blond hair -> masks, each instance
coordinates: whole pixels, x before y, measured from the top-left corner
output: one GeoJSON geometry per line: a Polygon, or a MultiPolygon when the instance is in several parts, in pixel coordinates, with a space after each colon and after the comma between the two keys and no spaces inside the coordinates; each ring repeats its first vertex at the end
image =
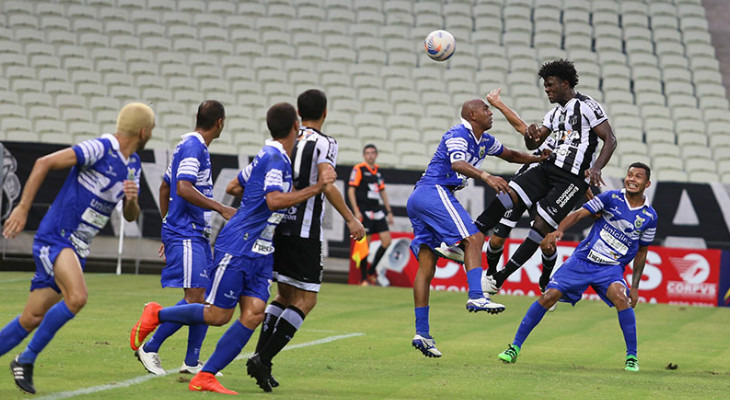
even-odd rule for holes
{"type": "Polygon", "coordinates": [[[139,133],[140,130],[144,128],[150,128],[153,126],[155,117],[154,112],[148,105],[138,102],[125,105],[120,111],[117,120],[117,132],[129,136],[133,136],[139,133]]]}

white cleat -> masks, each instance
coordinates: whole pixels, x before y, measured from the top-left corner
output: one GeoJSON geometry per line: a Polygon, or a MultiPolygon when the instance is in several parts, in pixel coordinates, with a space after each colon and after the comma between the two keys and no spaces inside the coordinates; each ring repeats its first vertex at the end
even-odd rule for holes
{"type": "Polygon", "coordinates": [[[426,357],[430,357],[437,358],[442,356],[442,354],[435,346],[435,340],[432,338],[426,338],[416,333],[412,341],[412,346],[422,352],[426,357]]]}
{"type": "Polygon", "coordinates": [[[445,243],[442,242],[440,246],[433,249],[436,254],[443,258],[463,264],[464,262],[464,252],[461,248],[456,245],[450,247],[445,243]]]}
{"type": "Polygon", "coordinates": [[[140,346],[140,348],[134,353],[138,359],[143,365],[147,371],[155,375],[161,376],[166,374],[166,373],[162,366],[158,353],[154,352],[144,352],[144,346],[140,346]]]}
{"type": "Polygon", "coordinates": [[[497,293],[501,289],[497,285],[496,280],[491,276],[485,273],[482,277],[481,283],[483,292],[492,295],[497,293]]]}
{"type": "Polygon", "coordinates": [[[505,310],[505,306],[501,304],[497,303],[491,302],[487,294],[486,296],[481,298],[475,299],[469,299],[466,303],[466,309],[470,312],[474,312],[485,311],[491,314],[496,314],[500,313],[505,310]]]}
{"type": "MultiPolygon", "coordinates": [[[[184,374],[190,374],[195,375],[201,371],[204,365],[203,364],[199,362],[196,366],[189,366],[183,362],[183,363],[179,370],[179,373],[184,374]]],[[[222,376],[224,375],[220,372],[216,372],[216,376],[222,376]]]]}

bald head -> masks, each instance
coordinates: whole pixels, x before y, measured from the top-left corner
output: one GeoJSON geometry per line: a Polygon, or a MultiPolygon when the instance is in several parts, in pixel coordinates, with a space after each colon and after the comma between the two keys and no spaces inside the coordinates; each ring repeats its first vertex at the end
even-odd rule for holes
{"type": "Polygon", "coordinates": [[[120,111],[117,120],[117,133],[127,136],[133,136],[138,135],[141,130],[146,128],[150,131],[153,126],[155,117],[154,112],[150,107],[142,103],[136,102],[125,105],[120,111]]]}
{"type": "Polygon", "coordinates": [[[486,102],[481,99],[472,99],[463,103],[461,111],[461,117],[469,121],[471,113],[476,112],[482,108],[486,102]]]}

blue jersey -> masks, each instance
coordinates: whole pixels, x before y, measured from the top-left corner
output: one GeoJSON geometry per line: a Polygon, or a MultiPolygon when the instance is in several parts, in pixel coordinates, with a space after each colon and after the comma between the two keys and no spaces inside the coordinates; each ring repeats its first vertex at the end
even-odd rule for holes
{"type": "Polygon", "coordinates": [[[210,157],[208,149],[202,136],[195,131],[182,136],[182,140],[175,148],[171,162],[163,178],[170,188],[170,197],[167,215],[163,218],[162,231],[163,240],[168,237],[209,237],[211,230],[211,210],[194,205],[180,197],[177,193],[177,182],[182,180],[191,182],[200,193],[209,198],[213,199],[213,189],[210,157]]]}
{"type": "Polygon", "coordinates": [[[505,147],[495,138],[485,131],[479,140],[474,136],[471,125],[468,121],[462,119],[462,124],[454,126],[444,134],[431,161],[423,175],[417,184],[430,184],[446,186],[456,189],[460,189],[466,186],[468,178],[461,174],[457,173],[451,169],[452,162],[465,161],[476,168],[480,166],[486,155],[500,155],[505,147]]]}
{"type": "Polygon", "coordinates": [[[601,212],[601,216],[594,224],[588,236],[579,245],[573,255],[580,258],[599,264],[614,265],[626,265],[635,257],[640,246],[649,246],[653,241],[655,236],[657,224],[657,215],[654,209],[646,203],[636,208],[631,208],[625,196],[625,190],[605,191],[583,205],[582,207],[593,213],[601,212]]]}
{"type": "Polygon", "coordinates": [[[116,137],[110,134],[106,134],[98,138],[84,141],[72,147],[78,161],[72,168],[62,188],[41,222],[35,237],[48,242],[56,242],[60,239],[69,242],[74,248],[79,257],[87,258],[91,241],[106,224],[117,203],[124,197],[123,182],[130,179],[139,186],[141,167],[140,158],[134,153],[127,159],[119,150],[119,143],[116,137]]]}
{"type": "Polygon", "coordinates": [[[239,209],[221,231],[217,238],[215,246],[216,254],[222,252],[237,256],[259,257],[271,255],[274,251],[273,238],[276,227],[282,219],[286,209],[273,211],[269,210],[265,197],[270,191],[289,192],[292,186],[292,174],[291,161],[280,143],[275,141],[269,141],[257,155],[251,164],[250,173],[245,184],[245,189],[239,209]]]}

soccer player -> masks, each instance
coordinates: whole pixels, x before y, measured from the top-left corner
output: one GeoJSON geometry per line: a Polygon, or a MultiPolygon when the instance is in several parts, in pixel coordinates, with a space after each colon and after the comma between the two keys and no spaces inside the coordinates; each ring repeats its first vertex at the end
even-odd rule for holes
{"type": "MultiPolygon", "coordinates": [[[[272,360],[292,339],[308,314],[315,307],[323,276],[323,258],[322,251],[324,207],[324,196],[345,220],[352,237],[358,240],[365,236],[365,229],[347,206],[341,193],[335,185],[328,185],[320,195],[309,198],[306,202],[292,206],[287,211],[274,236],[275,248],[286,250],[274,252],[274,277],[277,282],[278,294],[266,308],[264,320],[256,348],[256,353],[247,361],[247,373],[256,379],[257,385],[267,393],[279,384],[271,374],[272,360]]],[[[301,190],[316,183],[324,171],[335,167],[338,149],[336,140],[321,132],[327,113],[327,97],[321,90],[312,89],[299,94],[297,101],[298,111],[302,121],[292,159],[294,189],[301,190]]]]}
{"type": "Polygon", "coordinates": [[[381,245],[376,252],[372,264],[368,267],[367,259],[363,260],[360,265],[363,284],[375,283],[376,268],[390,244],[391,240],[389,225],[393,225],[393,214],[386,191],[383,177],[375,161],[378,155],[378,150],[374,144],[368,144],[363,149],[363,155],[364,161],[354,166],[350,176],[347,195],[355,215],[364,224],[367,234],[367,242],[369,246],[372,234],[379,234],[381,245]],[[380,203],[381,198],[383,202],[383,207],[380,203]]]}
{"type": "Polygon", "coordinates": [[[486,155],[495,155],[509,162],[529,163],[542,161],[547,155],[539,157],[508,149],[485,131],[492,127],[492,113],[487,102],[481,99],[465,101],[461,110],[462,121],[444,134],[433,157],[407,202],[407,210],[415,235],[410,248],[418,260],[419,266],[414,283],[414,300],[416,323],[416,334],[411,344],[428,357],[440,357],[441,353],[436,349],[434,339],[430,336],[429,317],[429,306],[430,284],[435,272],[437,256],[432,249],[444,242],[450,246],[462,240],[465,244],[465,263],[469,290],[466,308],[471,312],[483,311],[498,313],[504,310],[504,306],[490,301],[489,296],[482,293],[481,280],[482,273],[481,260],[481,250],[485,236],[477,229],[468,213],[454,196],[454,192],[466,186],[468,178],[481,179],[498,192],[503,194],[507,189],[507,181],[478,169],[486,155]]]}
{"type": "Polygon", "coordinates": [[[150,107],[141,103],[130,103],[123,107],[118,114],[116,133],[89,140],[40,158],[36,161],[26,183],[21,199],[5,223],[3,231],[4,238],[13,238],[23,230],[34,198],[49,171],[72,168],[60,191],[39,225],[33,244],[33,254],[36,267],[27,302],[21,314],[0,330],[0,355],[5,354],[16,346],[37,327],[36,332],[23,352],[9,364],[19,390],[32,394],[37,393],[33,383],[34,364],[38,355],[52,339],[56,332],[85,306],[88,296],[83,271],[91,241],[106,224],[119,201],[123,199],[123,216],[128,221],[135,221],[139,213],[138,196],[141,165],[136,152],[143,149],[155,125],[154,113],[150,107]]]}
{"type": "Polygon", "coordinates": [[[507,211],[517,205],[519,210],[526,210],[536,205],[537,213],[527,238],[518,248],[503,269],[485,278],[488,293],[496,293],[510,274],[520,268],[536,251],[545,235],[557,228],[559,223],[574,207],[591,185],[600,186],[604,184],[600,171],[608,162],[616,147],[616,139],[603,108],[591,98],[576,91],[578,76],[572,61],[558,60],[543,64],[538,74],[544,81],[545,91],[551,103],[557,103],[555,107],[547,113],[540,128],[534,124],[527,127],[524,134],[527,149],[535,149],[542,145],[553,133],[556,143],[550,159],[516,176],[510,181],[507,193],[501,193],[477,219],[475,223],[481,232],[485,234],[494,227],[507,211]],[[603,140],[603,146],[594,162],[594,157],[598,150],[599,139],[603,140]]]}
{"type": "Polygon", "coordinates": [[[594,224],[588,236],[578,246],[575,251],[555,273],[547,286],[547,291],[529,308],[518,329],[512,344],[497,357],[505,362],[514,364],[528,335],[541,320],[547,310],[559,300],[575,305],[589,286],[611,307],[615,306],[626,345],[625,371],[639,371],[637,352],[636,323],[634,309],[638,301],[638,290],[646,260],[648,247],[654,239],[657,225],[657,213],[647,202],[644,192],[650,185],[650,168],[645,164],[637,162],[629,166],[624,182],[624,189],[601,193],[565,218],[556,230],[546,237],[548,244],[554,248],[565,232],[579,220],[600,212],[601,216],[594,224]],[[632,283],[630,289],[623,277],[625,266],[633,259],[632,283]]]}
{"type": "Polygon", "coordinates": [[[322,171],[316,184],[298,191],[290,192],[292,185],[292,171],[290,158],[296,139],[299,126],[296,110],[289,103],[277,103],[267,111],[266,121],[272,137],[257,155],[248,170],[250,174],[239,209],[218,235],[215,246],[213,276],[206,300],[207,304],[186,304],[163,308],[155,302],[146,304],[141,317],[130,332],[130,344],[133,350],[137,349],[145,338],[162,322],[171,322],[189,325],[204,324],[218,326],[225,325],[231,318],[237,304],[242,312],[220,339],[213,353],[198,374],[189,383],[190,391],[210,391],[228,394],[238,394],[223,387],[215,378],[215,374],[227,366],[240,352],[264,317],[264,312],[269,295],[274,249],[273,237],[276,226],[284,217],[287,208],[320,193],[329,184],[335,181],[336,175],[333,168],[327,168],[322,171]]]}
{"type": "MultiPolygon", "coordinates": [[[[217,101],[209,100],[199,104],[197,113],[195,131],[184,134],[176,147],[160,188],[160,207],[163,218],[162,229],[162,239],[166,265],[161,274],[162,287],[183,288],[184,296],[177,304],[204,303],[205,291],[209,282],[209,267],[213,260],[209,240],[211,229],[210,222],[212,209],[228,221],[237,211],[214,200],[210,158],[208,147],[212,141],[219,137],[224,127],[225,113],[224,107],[217,101]]],[[[165,340],[181,328],[181,324],[168,322],[161,325],[155,332],[151,339],[134,353],[149,373],[164,375],[158,351],[165,340]]],[[[203,368],[198,358],[208,326],[203,324],[189,327],[187,354],[179,372],[195,374],[203,368]]]]}

